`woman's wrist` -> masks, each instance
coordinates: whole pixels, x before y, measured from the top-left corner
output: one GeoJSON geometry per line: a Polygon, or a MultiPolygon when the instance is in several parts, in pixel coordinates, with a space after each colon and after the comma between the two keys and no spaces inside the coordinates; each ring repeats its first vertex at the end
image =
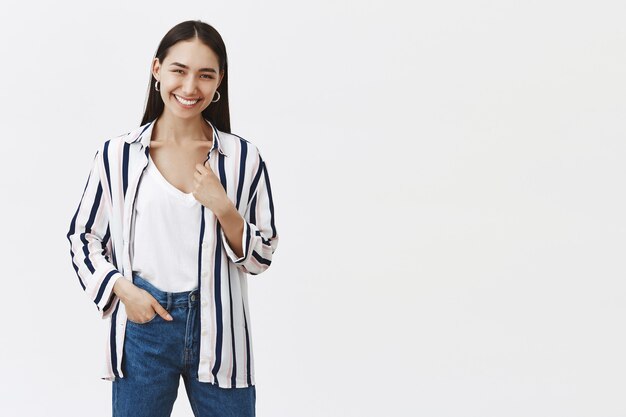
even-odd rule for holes
{"type": "Polygon", "coordinates": [[[122,278],[117,279],[114,285],[113,290],[116,295],[123,301],[125,301],[127,297],[130,287],[134,285],[133,284],[125,278],[121,277],[122,278]]]}

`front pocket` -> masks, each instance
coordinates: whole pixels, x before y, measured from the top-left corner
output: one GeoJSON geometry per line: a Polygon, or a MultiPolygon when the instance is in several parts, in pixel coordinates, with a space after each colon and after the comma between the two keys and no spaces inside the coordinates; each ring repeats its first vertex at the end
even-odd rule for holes
{"type": "Polygon", "coordinates": [[[127,317],[127,321],[133,324],[139,325],[143,325],[151,323],[158,315],[159,314],[155,312],[154,316],[147,321],[145,322],[136,322],[127,317]]]}

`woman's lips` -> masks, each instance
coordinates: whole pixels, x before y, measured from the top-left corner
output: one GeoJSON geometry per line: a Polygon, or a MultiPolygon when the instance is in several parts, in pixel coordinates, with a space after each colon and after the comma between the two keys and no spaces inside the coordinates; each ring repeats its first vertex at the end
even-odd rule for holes
{"type": "Polygon", "coordinates": [[[201,100],[199,99],[190,99],[192,100],[181,98],[183,97],[178,96],[175,94],[173,94],[175,98],[175,99],[182,107],[187,108],[192,108],[201,100]],[[186,101],[187,102],[182,102],[181,99],[186,101]],[[188,102],[194,102],[190,104],[188,102]]]}

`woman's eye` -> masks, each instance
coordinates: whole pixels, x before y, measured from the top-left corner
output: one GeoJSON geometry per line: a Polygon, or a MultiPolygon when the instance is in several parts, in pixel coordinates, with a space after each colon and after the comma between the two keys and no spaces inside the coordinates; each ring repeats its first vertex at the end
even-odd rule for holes
{"type": "MultiPolygon", "coordinates": [[[[214,77],[207,74],[203,74],[201,75],[206,77],[206,79],[214,79],[214,77]]],[[[179,74],[184,72],[183,71],[182,69],[174,69],[176,70],[172,70],[172,72],[179,73],[179,74]]]]}

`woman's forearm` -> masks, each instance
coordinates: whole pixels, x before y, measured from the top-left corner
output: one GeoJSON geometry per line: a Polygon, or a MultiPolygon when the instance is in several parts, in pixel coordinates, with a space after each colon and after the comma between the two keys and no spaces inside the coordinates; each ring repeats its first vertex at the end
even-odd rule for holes
{"type": "Polygon", "coordinates": [[[230,200],[225,204],[225,208],[218,213],[215,213],[227,239],[230,246],[238,257],[243,256],[242,237],[244,226],[244,220],[230,200]]]}

